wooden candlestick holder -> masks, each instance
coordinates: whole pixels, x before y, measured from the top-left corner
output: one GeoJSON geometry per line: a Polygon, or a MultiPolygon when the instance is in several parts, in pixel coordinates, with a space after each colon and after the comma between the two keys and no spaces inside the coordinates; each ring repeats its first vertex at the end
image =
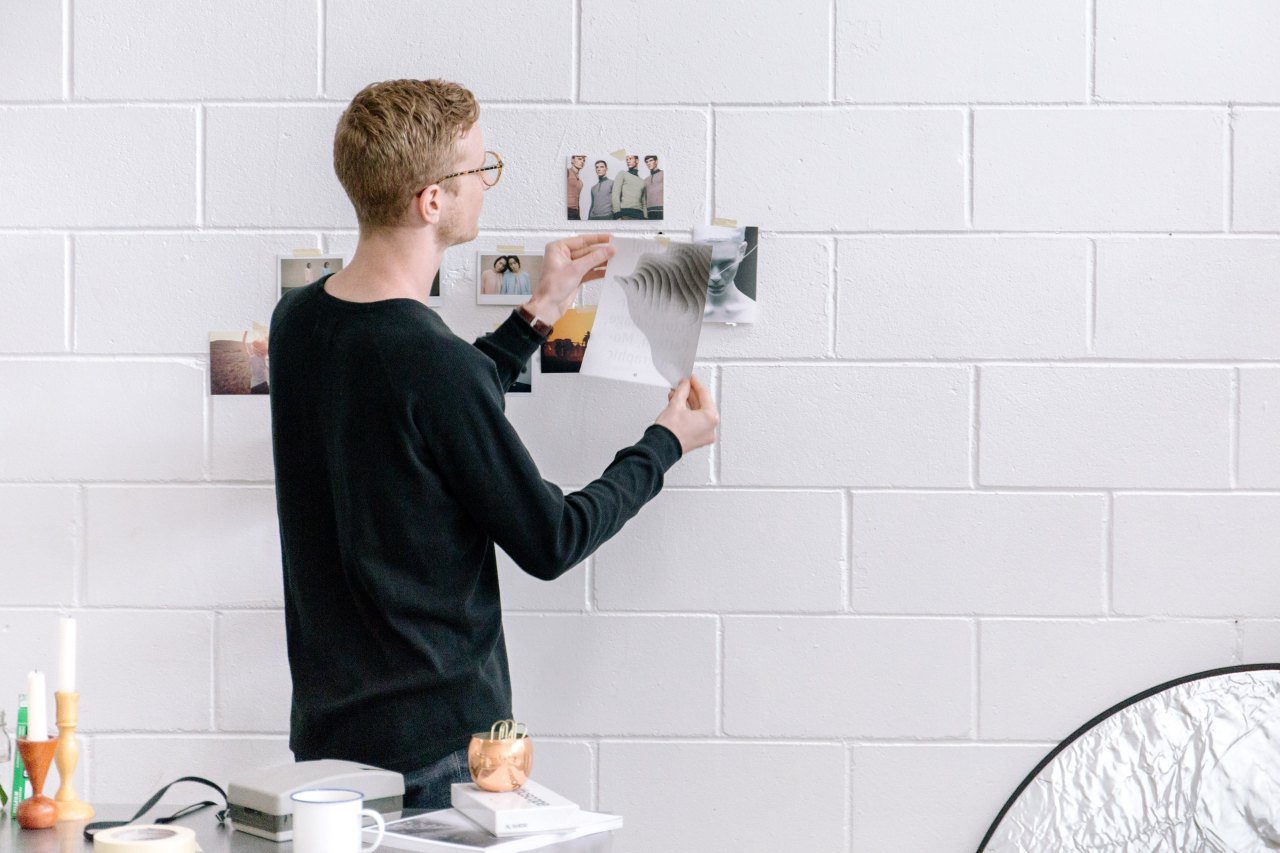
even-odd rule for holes
{"type": "Polygon", "coordinates": [[[18,738],[18,747],[32,785],[33,796],[22,801],[17,808],[16,817],[20,826],[25,829],[42,829],[51,827],[56,823],[57,817],[54,801],[42,793],[45,780],[58,742],[58,738],[50,738],[43,740],[33,740],[26,738],[18,738]]]}
{"type": "Polygon", "coordinates": [[[58,822],[88,820],[94,816],[94,809],[88,804],[79,799],[71,781],[78,763],[79,747],[75,732],[78,724],[78,692],[60,692],[55,692],[56,712],[56,722],[59,732],[55,760],[60,778],[60,786],[54,798],[58,822]]]}

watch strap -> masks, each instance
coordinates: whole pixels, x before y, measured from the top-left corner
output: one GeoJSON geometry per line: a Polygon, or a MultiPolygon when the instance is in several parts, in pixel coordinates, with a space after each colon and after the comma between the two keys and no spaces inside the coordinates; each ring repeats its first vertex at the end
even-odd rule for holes
{"type": "Polygon", "coordinates": [[[516,311],[521,318],[530,324],[533,330],[544,337],[550,336],[553,326],[541,320],[522,304],[515,307],[516,311]]]}

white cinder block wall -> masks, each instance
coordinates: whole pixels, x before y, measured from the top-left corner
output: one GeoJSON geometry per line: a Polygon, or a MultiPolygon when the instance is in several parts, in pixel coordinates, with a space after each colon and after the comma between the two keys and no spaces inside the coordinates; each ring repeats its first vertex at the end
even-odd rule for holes
{"type": "MultiPolygon", "coordinates": [[[[509,163],[502,186],[486,197],[482,241],[535,245],[563,233],[560,163],[570,150],[637,145],[666,154],[668,232],[724,215],[762,226],[759,325],[705,330],[698,363],[723,408],[722,443],[681,463],[662,496],[584,566],[548,586],[503,569],[518,714],[538,737],[538,777],[584,804],[626,815],[619,851],[971,851],[1006,796],[1046,749],[1098,710],[1160,681],[1210,667],[1280,659],[1280,15],[1271,0],[1073,0],[720,2],[237,0],[205,4],[110,0],[0,1],[0,419],[0,705],[12,710],[27,669],[55,670],[55,614],[66,609],[81,618],[82,793],[95,802],[138,802],[163,782],[193,772],[220,778],[285,759],[288,694],[266,400],[208,396],[207,332],[265,321],[275,300],[275,254],[303,247],[350,254],[356,223],[329,165],[332,128],[347,99],[369,81],[403,76],[456,78],[482,98],[485,138],[509,163]]],[[[509,409],[548,477],[570,487],[590,481],[660,411],[664,395],[649,389],[555,375],[509,409]]],[[[473,252],[448,252],[440,311],[461,335],[485,332],[506,312],[473,305],[473,252]]]]}

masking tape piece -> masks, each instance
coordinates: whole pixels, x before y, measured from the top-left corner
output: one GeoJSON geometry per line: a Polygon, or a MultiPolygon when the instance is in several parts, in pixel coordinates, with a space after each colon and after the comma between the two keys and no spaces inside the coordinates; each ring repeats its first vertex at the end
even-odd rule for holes
{"type": "Polygon", "coordinates": [[[525,247],[522,245],[500,245],[495,247],[495,252],[499,254],[507,253],[510,254],[525,254],[525,247]]]}
{"type": "Polygon", "coordinates": [[[322,253],[321,250],[312,248],[296,248],[292,250],[292,254],[296,257],[321,257],[322,253]]]}
{"type": "Polygon", "coordinates": [[[131,825],[109,828],[95,833],[93,842],[95,853],[200,853],[201,849],[198,845],[194,831],[186,827],[176,826],[151,825],[131,825]]]}
{"type": "Polygon", "coordinates": [[[712,225],[727,227],[737,227],[737,220],[717,217],[712,219],[712,225]]]}
{"type": "Polygon", "coordinates": [[[611,156],[615,159],[624,161],[628,155],[625,148],[611,152],[610,156],[611,156]]]}

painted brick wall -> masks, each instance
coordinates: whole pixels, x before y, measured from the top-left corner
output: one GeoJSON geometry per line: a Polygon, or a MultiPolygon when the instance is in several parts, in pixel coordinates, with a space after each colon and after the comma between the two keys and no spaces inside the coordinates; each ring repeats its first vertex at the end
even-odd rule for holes
{"type": "MultiPolygon", "coordinates": [[[[288,698],[266,400],[208,396],[207,332],[265,320],[275,299],[274,255],[300,247],[350,254],[356,223],[328,162],[332,130],[345,101],[372,79],[443,76],[470,84],[482,100],[485,138],[510,164],[481,219],[485,239],[533,245],[562,234],[559,165],[566,139],[586,149],[651,139],[667,151],[669,231],[725,215],[762,226],[759,325],[704,330],[699,366],[723,408],[722,442],[681,462],[660,498],[586,564],[550,586],[502,565],[518,713],[539,736],[538,777],[584,804],[625,814],[618,850],[970,851],[1010,790],[1051,745],[1097,711],[1154,683],[1205,668],[1280,657],[1280,59],[1280,7],[1268,0],[991,0],[959,4],[905,0],[794,0],[788,4],[610,0],[419,2],[403,0],[230,0],[207,4],[106,0],[0,4],[0,543],[0,705],[11,709],[27,668],[55,669],[56,612],[81,617],[82,791],[92,802],[135,801],[186,772],[221,778],[287,757],[288,698]]],[[[547,476],[567,486],[589,482],[662,408],[658,390],[550,375],[509,410],[547,476]]],[[[474,306],[470,250],[447,253],[440,313],[465,337],[489,330],[506,310],[474,306]]]]}

